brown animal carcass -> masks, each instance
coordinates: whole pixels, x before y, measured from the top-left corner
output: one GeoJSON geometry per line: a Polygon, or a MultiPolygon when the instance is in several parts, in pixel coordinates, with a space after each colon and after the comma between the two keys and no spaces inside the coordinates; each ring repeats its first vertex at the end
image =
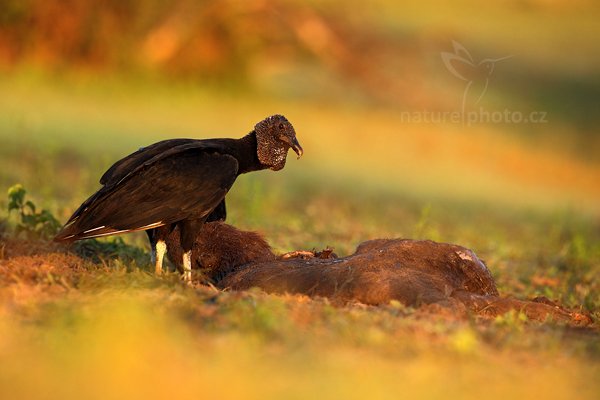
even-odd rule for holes
{"type": "MultiPolygon", "coordinates": [[[[575,313],[545,299],[529,301],[500,297],[493,279],[486,265],[470,250],[461,246],[424,240],[390,239],[378,239],[365,242],[359,245],[354,254],[339,258],[324,252],[325,257],[314,257],[312,252],[295,252],[279,257],[273,254],[269,245],[258,233],[239,230],[222,222],[207,223],[192,248],[193,267],[202,272],[202,277],[221,289],[244,290],[255,286],[269,293],[283,294],[287,293],[323,297],[338,305],[355,302],[371,305],[389,304],[393,299],[407,306],[436,305],[463,313],[472,312],[485,316],[497,316],[512,310],[523,311],[530,319],[543,320],[550,318],[570,323],[583,324],[591,323],[591,319],[583,314],[575,313]]],[[[174,261],[180,260],[179,232],[176,228],[167,239],[168,252],[174,261]]]]}

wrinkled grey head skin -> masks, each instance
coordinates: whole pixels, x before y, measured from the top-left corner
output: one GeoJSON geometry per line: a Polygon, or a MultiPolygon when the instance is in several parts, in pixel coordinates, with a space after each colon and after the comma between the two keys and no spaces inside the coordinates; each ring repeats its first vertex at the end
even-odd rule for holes
{"type": "Polygon", "coordinates": [[[281,170],[285,166],[287,153],[290,148],[297,154],[299,159],[302,156],[303,150],[296,138],[296,134],[294,129],[290,122],[282,115],[273,115],[265,119],[255,125],[255,130],[257,141],[257,153],[259,161],[264,165],[275,171],[281,170]]]}

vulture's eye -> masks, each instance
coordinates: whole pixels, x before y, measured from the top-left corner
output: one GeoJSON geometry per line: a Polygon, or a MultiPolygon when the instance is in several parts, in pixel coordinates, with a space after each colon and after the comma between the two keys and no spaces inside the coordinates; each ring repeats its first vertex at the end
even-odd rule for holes
{"type": "Polygon", "coordinates": [[[278,127],[281,131],[282,129],[283,131],[284,127],[283,123],[280,123],[278,127]]]}

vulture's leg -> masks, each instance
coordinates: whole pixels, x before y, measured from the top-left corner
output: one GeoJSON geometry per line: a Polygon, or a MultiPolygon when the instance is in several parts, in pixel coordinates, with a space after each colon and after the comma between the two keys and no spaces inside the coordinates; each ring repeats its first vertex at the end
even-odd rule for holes
{"type": "Polygon", "coordinates": [[[157,275],[161,275],[162,271],[164,256],[166,253],[167,249],[166,242],[163,240],[158,240],[155,247],[156,258],[155,259],[155,274],[157,275]]]}
{"type": "Polygon", "coordinates": [[[155,268],[155,275],[161,275],[162,271],[164,256],[167,250],[165,239],[170,231],[169,227],[164,226],[146,231],[150,241],[151,247],[151,261],[155,268]]]}
{"type": "Polygon", "coordinates": [[[183,274],[182,278],[185,282],[190,283],[192,279],[191,272],[192,272],[191,259],[191,255],[192,251],[190,249],[189,251],[185,251],[183,254],[183,274]]]}
{"type": "Polygon", "coordinates": [[[182,262],[183,266],[183,274],[182,278],[186,283],[191,283],[192,267],[191,259],[193,246],[196,239],[204,224],[206,217],[201,219],[191,220],[185,220],[179,224],[181,233],[180,242],[183,252],[183,258],[182,262]]]}

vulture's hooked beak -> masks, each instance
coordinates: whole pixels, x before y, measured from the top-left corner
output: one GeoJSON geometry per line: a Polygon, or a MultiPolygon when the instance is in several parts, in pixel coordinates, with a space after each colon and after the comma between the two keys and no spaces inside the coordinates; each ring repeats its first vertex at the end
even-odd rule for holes
{"type": "Polygon", "coordinates": [[[295,137],[293,137],[291,141],[291,147],[298,157],[296,158],[299,159],[303,154],[303,150],[301,146],[295,137]]]}

